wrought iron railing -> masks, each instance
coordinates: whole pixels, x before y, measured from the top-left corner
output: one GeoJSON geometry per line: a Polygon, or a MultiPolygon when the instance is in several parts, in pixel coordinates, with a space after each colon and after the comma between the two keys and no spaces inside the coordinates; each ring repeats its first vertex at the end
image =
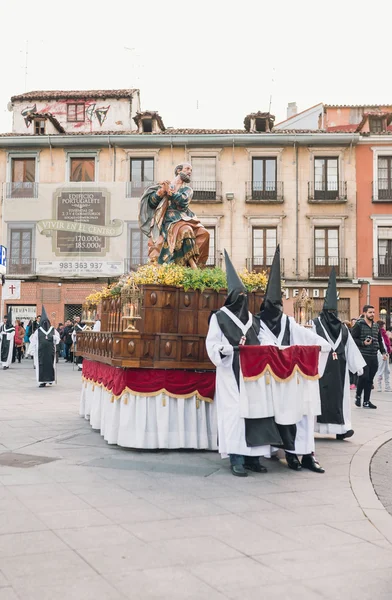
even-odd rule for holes
{"type": "Polygon", "coordinates": [[[128,272],[137,270],[139,266],[147,264],[148,260],[148,256],[132,256],[134,257],[125,258],[124,261],[124,273],[128,273],[128,272]]]}
{"type": "Polygon", "coordinates": [[[38,198],[38,182],[7,182],[6,185],[6,198],[38,198]]]}
{"type": "Polygon", "coordinates": [[[343,202],[347,201],[347,181],[338,181],[333,183],[329,182],[320,183],[314,182],[308,182],[308,202],[343,202]]]}
{"type": "Polygon", "coordinates": [[[192,179],[190,185],[193,189],[193,200],[205,202],[218,202],[222,201],[222,183],[219,181],[193,181],[192,179]]]}
{"type": "Polygon", "coordinates": [[[372,183],[373,194],[372,198],[374,202],[392,201],[392,179],[380,178],[377,181],[372,183]]]}
{"type": "Polygon", "coordinates": [[[282,181],[257,181],[253,180],[246,182],[246,202],[283,202],[284,198],[284,186],[282,181]]]}
{"type": "Polygon", "coordinates": [[[36,274],[36,258],[13,258],[12,256],[7,258],[7,274],[12,275],[32,275],[36,274]]]}
{"type": "Polygon", "coordinates": [[[140,198],[146,189],[150,186],[154,185],[155,182],[151,181],[127,181],[126,184],[126,198],[140,198]]]}
{"type": "Polygon", "coordinates": [[[308,260],[309,278],[328,278],[330,274],[333,266],[335,268],[336,276],[342,278],[348,278],[348,258],[327,257],[323,258],[309,258],[308,260]]]}
{"type": "MultiPolygon", "coordinates": [[[[264,271],[268,274],[271,268],[273,256],[266,259],[261,258],[253,257],[246,259],[246,265],[247,269],[251,271],[260,272],[264,271]]],[[[281,267],[281,276],[284,277],[284,258],[281,258],[280,269],[281,267]]]]}
{"type": "Polygon", "coordinates": [[[392,258],[384,257],[380,257],[377,259],[373,259],[373,277],[378,278],[383,278],[392,279],[392,258]]]}

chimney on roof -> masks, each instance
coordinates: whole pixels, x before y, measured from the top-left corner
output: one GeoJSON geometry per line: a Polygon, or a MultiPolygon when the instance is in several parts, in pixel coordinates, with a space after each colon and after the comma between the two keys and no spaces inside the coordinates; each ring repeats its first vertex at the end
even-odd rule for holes
{"type": "Polygon", "coordinates": [[[287,119],[288,119],[297,114],[298,110],[296,102],[289,102],[287,108],[287,119]]]}

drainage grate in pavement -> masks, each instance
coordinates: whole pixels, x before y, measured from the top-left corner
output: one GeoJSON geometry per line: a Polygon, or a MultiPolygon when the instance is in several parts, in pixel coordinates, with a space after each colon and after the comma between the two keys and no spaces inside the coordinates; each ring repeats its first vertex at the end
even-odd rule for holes
{"type": "Polygon", "coordinates": [[[20,468],[28,468],[58,460],[57,458],[46,457],[19,453],[4,453],[0,455],[0,466],[6,466],[20,468]]]}

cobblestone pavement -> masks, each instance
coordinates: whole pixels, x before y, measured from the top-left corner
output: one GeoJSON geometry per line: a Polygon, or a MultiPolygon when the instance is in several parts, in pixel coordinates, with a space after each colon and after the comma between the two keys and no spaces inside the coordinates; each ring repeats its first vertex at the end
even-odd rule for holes
{"type": "Polygon", "coordinates": [[[372,460],[371,465],[371,478],[374,488],[379,499],[388,512],[392,515],[392,441],[386,443],[377,451],[372,460]]]}
{"type": "MultiPolygon", "coordinates": [[[[280,461],[264,461],[269,470],[267,474],[253,474],[244,480],[231,476],[226,462],[213,452],[140,452],[110,446],[78,415],[81,375],[68,364],[59,364],[59,385],[38,390],[31,361],[27,360],[0,374],[0,600],[253,600],[366,599],[390,600],[392,587],[392,518],[379,503],[368,478],[371,457],[380,445],[392,438],[392,394],[375,394],[373,398],[379,409],[371,411],[353,408],[354,438],[341,442],[328,438],[317,440],[317,456],[327,472],[323,475],[291,471],[280,461]]],[[[382,449],[372,471],[383,473],[382,449]]]]}

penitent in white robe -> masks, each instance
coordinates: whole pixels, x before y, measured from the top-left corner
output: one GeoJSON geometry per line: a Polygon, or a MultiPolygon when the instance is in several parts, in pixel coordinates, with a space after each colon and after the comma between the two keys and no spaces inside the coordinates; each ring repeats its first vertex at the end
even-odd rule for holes
{"type": "MultiPolygon", "coordinates": [[[[321,408],[319,386],[319,381],[294,377],[286,382],[276,382],[272,377],[267,385],[264,377],[257,380],[263,388],[259,393],[264,394],[272,394],[274,398],[275,416],[276,422],[283,425],[296,424],[297,428],[295,443],[295,450],[290,452],[300,455],[314,453],[314,417],[321,413],[321,408]]],[[[281,330],[279,336],[275,336],[271,331],[262,321],[258,338],[261,345],[274,345],[280,347],[286,327],[286,319],[289,319],[290,335],[290,345],[314,345],[322,347],[319,357],[319,376],[323,374],[331,347],[328,342],[309,329],[297,324],[293,318],[283,314],[281,324],[281,330]]]]}
{"type": "Polygon", "coordinates": [[[237,454],[247,456],[261,456],[270,457],[270,445],[251,447],[247,446],[245,436],[245,420],[240,415],[240,396],[238,387],[232,367],[233,349],[220,329],[216,316],[212,315],[206,340],[207,355],[216,367],[216,388],[214,402],[216,402],[219,450],[223,459],[230,454],[237,454]],[[223,346],[228,355],[221,357],[219,348],[223,346]]]}
{"type": "Polygon", "coordinates": [[[0,327],[0,355],[3,359],[0,366],[9,368],[11,364],[13,355],[14,345],[15,330],[13,326],[8,329],[2,324],[0,327]],[[8,346],[8,353],[6,347],[6,346],[8,346]]]}
{"type": "MultiPolygon", "coordinates": [[[[351,416],[350,390],[349,371],[356,373],[360,376],[363,374],[363,368],[367,365],[349,331],[345,348],[346,368],[344,382],[343,405],[343,412],[344,424],[322,423],[318,423],[316,418],[314,428],[315,432],[322,434],[343,434],[352,429],[351,416]]],[[[342,336],[341,333],[335,343],[332,340],[328,335],[327,331],[325,331],[326,338],[332,348],[330,352],[334,351],[340,344],[342,336]]],[[[313,331],[316,331],[314,324],[313,331]]]]}

